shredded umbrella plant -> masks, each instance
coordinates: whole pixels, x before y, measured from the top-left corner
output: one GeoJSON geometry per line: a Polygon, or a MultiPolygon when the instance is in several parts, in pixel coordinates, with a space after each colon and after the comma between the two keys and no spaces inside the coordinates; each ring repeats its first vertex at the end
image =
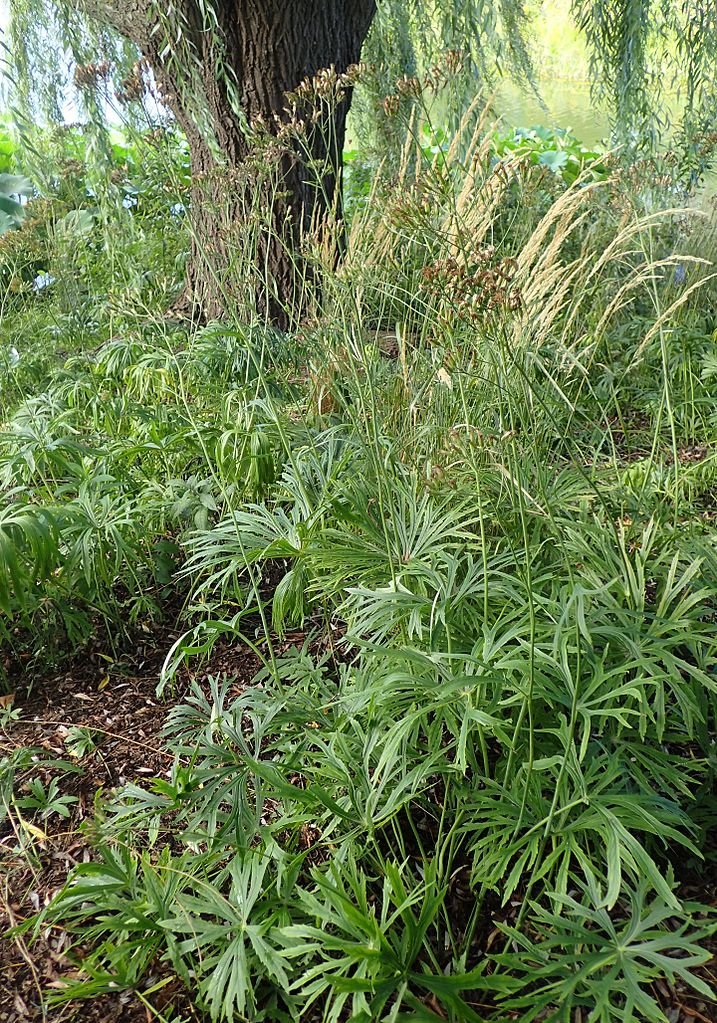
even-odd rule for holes
{"type": "MultiPolygon", "coordinates": [[[[683,207],[654,210],[630,189],[616,159],[556,136],[531,145],[496,130],[492,108],[478,97],[453,133],[435,131],[403,78],[396,102],[410,102],[401,151],[377,166],[348,160],[341,252],[309,224],[294,268],[301,285],[301,320],[270,323],[257,306],[257,254],[277,224],[273,202],[283,202],[272,154],[262,150],[268,180],[215,286],[227,289],[226,315],[200,324],[172,305],[193,238],[186,145],[172,127],[114,143],[112,183],[123,195],[113,214],[90,191],[81,136],[67,130],[65,172],[0,240],[3,375],[0,381],[0,668],[7,691],[0,787],[12,956],[33,964],[39,1019],[73,1020],[96,1004],[160,1021],[614,1023],[714,1019],[715,875],[717,652],[715,237],[709,217],[683,207]],[[112,689],[123,657],[140,648],[163,724],[134,736],[131,718],[74,721],[62,734],[48,710],[44,738],[22,745],[23,705],[61,665],[104,664],[87,700],[112,689]],[[108,751],[127,739],[148,748],[117,771],[108,751]],[[52,854],[68,854],[63,875],[40,887],[52,854]],[[246,280],[242,301],[229,301],[237,280],[246,280]]],[[[305,125],[284,126],[287,146],[305,143],[305,125]]]]}

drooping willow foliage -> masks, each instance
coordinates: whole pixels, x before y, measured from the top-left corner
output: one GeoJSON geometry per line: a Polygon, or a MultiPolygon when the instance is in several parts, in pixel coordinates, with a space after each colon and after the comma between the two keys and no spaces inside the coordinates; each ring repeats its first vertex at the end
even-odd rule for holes
{"type": "MultiPolygon", "coordinates": [[[[441,115],[449,129],[457,126],[462,109],[482,86],[490,85],[504,68],[534,89],[533,71],[525,39],[527,19],[522,0],[439,0],[418,4],[403,0],[379,0],[375,19],[362,53],[366,68],[354,99],[355,119],[363,145],[385,152],[400,149],[412,104],[403,102],[401,118],[386,118],[382,101],[394,92],[401,76],[425,76],[447,51],[459,57],[442,100],[441,115]]],[[[59,0],[11,0],[11,38],[16,74],[14,95],[18,109],[32,122],[61,123],[70,115],[87,124],[98,141],[117,104],[118,83],[132,77],[139,54],[136,47],[99,18],[86,15],[88,8],[95,13],[103,6],[100,0],[59,0]],[[82,80],[81,69],[89,69],[92,87],[82,80]]],[[[183,89],[182,103],[211,146],[212,132],[201,97],[203,88],[199,54],[194,52],[182,6],[147,0],[156,27],[154,35],[165,69],[183,89]]],[[[215,66],[229,95],[236,88],[231,69],[222,58],[222,41],[215,29],[218,23],[213,0],[196,0],[197,18],[207,36],[215,35],[215,66]]],[[[139,103],[122,103],[121,118],[140,125],[160,110],[154,102],[149,111],[139,103]]]]}
{"type": "Polygon", "coordinates": [[[717,96],[717,5],[711,0],[572,0],[572,9],[576,22],[588,40],[593,89],[613,113],[616,139],[630,151],[654,149],[670,132],[687,170],[695,177],[705,169],[715,150],[715,139],[711,137],[717,123],[715,100],[717,96]]]}
{"type": "MultiPolygon", "coordinates": [[[[365,45],[365,60],[373,73],[372,83],[383,96],[394,88],[398,76],[424,73],[446,49],[461,52],[467,81],[475,88],[478,83],[492,81],[499,70],[507,69],[533,83],[531,62],[526,43],[527,16],[522,0],[439,0],[418,4],[403,0],[379,0],[376,19],[365,45]]],[[[11,38],[17,74],[16,90],[28,108],[50,120],[61,119],[71,64],[97,65],[109,60],[115,77],[129,74],[138,55],[135,47],[97,19],[83,15],[83,5],[67,0],[11,0],[11,38]]],[[[168,60],[181,58],[189,66],[192,57],[186,51],[181,14],[175,5],[157,4],[157,31],[165,39],[168,60]]],[[[211,2],[197,2],[208,33],[214,22],[211,2]]],[[[86,107],[86,93],[79,104],[86,107]]],[[[192,69],[187,65],[188,78],[192,69]]]]}
{"type": "MultiPolygon", "coordinates": [[[[717,93],[717,4],[712,0],[572,0],[574,19],[588,41],[593,85],[596,95],[612,111],[615,139],[626,152],[653,151],[668,135],[694,177],[703,171],[716,148],[713,133],[717,93]]],[[[378,13],[363,52],[369,72],[356,100],[367,135],[380,129],[381,98],[391,94],[400,75],[422,74],[447,50],[461,53],[461,76],[452,96],[455,108],[482,85],[492,85],[497,75],[508,73],[528,90],[537,89],[529,49],[530,17],[523,0],[432,0],[421,4],[408,0],[378,0],[378,13]]],[[[11,0],[11,39],[15,69],[15,95],[22,109],[46,120],[60,122],[66,114],[74,65],[102,66],[109,60],[114,83],[129,74],[138,56],[136,48],[100,20],[82,15],[87,6],[101,13],[101,0],[76,3],[72,0],[11,0]]],[[[167,59],[187,63],[187,79],[194,75],[181,23],[180,4],[158,4],[157,27],[167,42],[167,59]]],[[[71,97],[81,119],[101,121],[108,110],[99,92],[85,89],[71,97]]],[[[195,0],[198,13],[210,32],[214,19],[212,0],[195,0]]],[[[100,75],[99,86],[109,86],[100,75]]]]}
{"type": "MultiPolygon", "coordinates": [[[[46,143],[40,153],[31,142],[36,129],[77,122],[88,126],[86,158],[89,180],[102,206],[103,192],[113,192],[107,171],[112,161],[107,126],[118,119],[112,109],[117,105],[115,90],[125,78],[132,74],[138,58],[137,50],[128,40],[97,20],[84,18],[75,4],[54,3],[50,0],[12,0],[9,36],[12,66],[9,93],[14,120],[23,141],[23,165],[37,184],[45,183],[54,170],[47,158],[52,148],[46,143]],[[90,87],[81,87],[81,70],[95,68],[90,87]]],[[[141,104],[131,103],[122,108],[122,119],[130,124],[146,123],[147,111],[141,104]]]]}
{"type": "Polygon", "coordinates": [[[522,0],[448,0],[434,0],[430,3],[413,4],[403,0],[382,0],[379,5],[379,12],[364,48],[365,62],[374,70],[377,89],[384,94],[392,92],[400,75],[425,74],[442,53],[449,51],[461,55],[461,83],[467,95],[474,94],[479,84],[491,84],[503,68],[522,80],[527,87],[534,88],[534,74],[526,42],[527,14],[522,0]]]}
{"type": "Polygon", "coordinates": [[[84,17],[76,3],[56,3],[51,0],[11,0],[10,42],[14,67],[12,93],[18,108],[38,121],[61,123],[68,118],[68,110],[77,114],[78,120],[88,120],[102,112],[102,102],[104,77],[101,73],[96,77],[97,89],[75,89],[74,84],[76,67],[95,66],[101,70],[107,64],[112,70],[116,82],[130,73],[138,55],[135,47],[111,28],[97,20],[84,17]]]}

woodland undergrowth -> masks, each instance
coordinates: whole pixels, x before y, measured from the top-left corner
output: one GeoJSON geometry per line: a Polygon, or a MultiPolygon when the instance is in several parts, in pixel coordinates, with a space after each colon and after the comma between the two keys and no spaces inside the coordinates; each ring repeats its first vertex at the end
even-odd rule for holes
{"type": "MultiPolygon", "coordinates": [[[[221,676],[169,710],[165,743],[175,758],[169,775],[101,795],[92,827],[93,853],[23,934],[62,927],[74,942],[77,969],[47,996],[55,1001],[136,989],[158,1020],[173,1018],[154,1004],[159,977],[178,976],[208,1019],[285,1021],[664,1021],[664,985],[712,1000],[699,968],[709,959],[715,912],[684,892],[695,877],[714,877],[717,554],[715,530],[717,360],[713,231],[703,214],[651,210],[608,164],[583,163],[565,180],[563,159],[541,161],[505,145],[498,156],[485,120],[468,116],[455,140],[409,139],[400,159],[365,174],[348,165],[348,252],[337,271],[318,237],[305,245],[323,283],[313,312],[287,334],[272,329],[232,298],[225,321],[192,326],[171,312],[186,248],[186,174],[181,142],[155,135],[113,152],[114,207],[87,196],[80,152],[46,196],[31,201],[21,227],[0,237],[0,285],[3,315],[0,458],[0,638],[7,677],[75,652],[100,634],[115,648],[181,606],[182,636],[167,653],[159,690],[170,699],[178,667],[208,656],[218,639],[251,645],[264,666],[243,692],[221,676]]],[[[19,754],[3,765],[3,811],[29,849],[36,840],[26,792],[33,763],[19,754]]]]}

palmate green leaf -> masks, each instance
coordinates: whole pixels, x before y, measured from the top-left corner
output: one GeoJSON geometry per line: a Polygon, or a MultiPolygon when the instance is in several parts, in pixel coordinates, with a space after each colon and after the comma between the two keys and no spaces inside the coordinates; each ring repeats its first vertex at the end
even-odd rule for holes
{"type": "Polygon", "coordinates": [[[376,722],[393,721],[381,743],[384,758],[391,759],[401,752],[411,763],[411,751],[420,748],[424,737],[429,750],[443,749],[444,759],[454,750],[458,770],[465,772],[470,761],[472,769],[477,769],[476,752],[483,742],[496,738],[508,748],[512,742],[509,733],[503,726],[498,703],[502,679],[499,674],[481,664],[477,657],[420,656],[417,650],[407,651],[403,649],[388,651],[362,645],[367,670],[351,699],[356,705],[361,699],[369,703],[376,722]],[[475,674],[465,673],[472,668],[475,674]]]}
{"type": "Polygon", "coordinates": [[[235,512],[210,529],[199,531],[186,539],[188,557],[180,575],[198,580],[193,591],[196,596],[242,592],[237,579],[246,568],[261,560],[300,558],[305,554],[313,531],[317,526],[319,519],[304,522],[297,513],[287,513],[281,506],[271,510],[265,506],[253,505],[248,510],[235,512]]]}
{"type": "Polygon", "coordinates": [[[456,551],[472,538],[470,528],[475,521],[475,513],[463,502],[437,500],[419,490],[415,481],[399,479],[395,488],[381,507],[375,492],[365,489],[365,485],[355,480],[347,487],[340,506],[334,508],[340,527],[327,527],[316,535],[311,546],[310,558],[316,574],[326,574],[326,585],[330,592],[342,592],[349,572],[359,585],[384,586],[405,571],[410,571],[423,564],[429,565],[435,556],[456,551]]]}
{"type": "Polygon", "coordinates": [[[178,951],[185,957],[191,955],[199,978],[199,990],[212,1019],[225,1019],[227,1023],[257,1008],[257,988],[263,979],[269,979],[282,991],[289,991],[289,978],[283,960],[269,938],[274,926],[274,910],[267,894],[264,882],[272,858],[249,849],[234,856],[228,866],[220,870],[215,878],[204,880],[196,889],[197,894],[182,893],[174,904],[175,915],[162,919],[161,926],[172,935],[188,935],[178,942],[178,951]]]}
{"type": "Polygon", "coordinates": [[[346,619],[352,638],[381,644],[390,636],[395,644],[397,636],[433,650],[444,645],[448,634],[455,648],[467,649],[475,640],[475,624],[482,613],[486,592],[493,607],[502,599],[509,599],[508,589],[514,583],[499,571],[506,562],[505,557],[493,557],[486,564],[470,555],[459,555],[450,551],[438,550],[422,560],[397,568],[394,579],[389,578],[380,585],[347,587],[345,597],[339,607],[341,615],[346,619]]]}
{"type": "Polygon", "coordinates": [[[18,224],[24,215],[24,209],[21,203],[11,198],[7,195],[0,193],[0,209],[14,224],[18,224]]]}
{"type": "Polygon", "coordinates": [[[580,901],[571,896],[552,894],[561,911],[556,913],[531,902],[531,911],[534,939],[506,925],[499,925],[517,949],[494,957],[500,969],[507,968],[514,983],[522,973],[525,991],[521,994],[512,993],[502,1000],[506,1009],[525,1009],[520,1018],[525,1023],[538,1019],[570,1020],[579,1006],[587,1012],[586,1018],[597,1023],[636,1023],[643,1020],[664,1023],[664,1014],[651,993],[653,979],[666,976],[672,983],[677,977],[711,1000],[712,995],[704,982],[690,971],[707,961],[710,953],[699,945],[717,925],[696,925],[687,920],[675,931],[665,925],[674,918],[675,907],[658,897],[647,900],[647,886],[642,884],[626,892],[627,908],[610,914],[605,908],[605,897],[589,876],[580,901]]]}
{"type": "Polygon", "coordinates": [[[23,175],[15,175],[4,173],[0,173],[0,194],[7,196],[15,194],[25,196],[29,196],[33,194],[34,188],[32,181],[27,177],[23,175]]]}
{"type": "MultiPolygon", "coordinates": [[[[486,995],[492,999],[508,996],[515,988],[515,982],[510,978],[497,973],[486,975],[487,962],[466,973],[444,974],[431,974],[427,972],[408,975],[414,989],[425,990],[436,996],[442,1006],[453,1011],[457,1020],[465,1020],[471,1023],[484,1023],[484,1016],[475,1012],[470,1003],[482,994],[486,995]]],[[[406,1003],[414,1005],[414,1012],[419,1011],[419,1006],[423,1009],[423,1003],[418,1001],[413,994],[409,993],[406,998],[406,1003]]],[[[410,1018],[398,1015],[397,1019],[410,1018]]]]}
{"type": "Polygon", "coordinates": [[[307,789],[317,812],[322,805],[331,810],[338,821],[327,819],[326,826],[332,830],[341,821],[355,828],[359,834],[374,835],[419,797],[421,792],[430,787],[431,776],[445,764],[445,751],[438,749],[418,757],[412,754],[398,728],[385,732],[373,727],[364,729],[356,722],[351,722],[344,731],[337,731],[324,740],[320,733],[313,736],[314,753],[307,751],[298,765],[311,783],[307,789]],[[336,793],[334,801],[327,800],[326,788],[336,793]]]}
{"type": "Polygon", "coordinates": [[[707,760],[694,757],[686,757],[677,753],[671,753],[661,748],[641,742],[635,738],[621,737],[610,742],[608,755],[612,755],[623,767],[623,771],[628,772],[640,792],[646,794],[657,790],[675,805],[685,801],[689,804],[693,800],[708,769],[707,760]]]}
{"type": "Polygon", "coordinates": [[[50,509],[12,501],[12,493],[6,496],[10,499],[0,513],[0,609],[9,616],[20,610],[30,598],[35,583],[45,578],[57,567],[61,560],[58,524],[55,516],[50,509]]]}
{"type": "Polygon", "coordinates": [[[342,806],[326,789],[314,783],[310,792],[301,789],[285,780],[283,772],[272,764],[246,757],[247,764],[256,776],[269,784],[276,793],[289,800],[315,808],[319,806],[324,807],[338,818],[349,823],[354,823],[353,814],[342,806]]]}
{"type": "Polygon", "coordinates": [[[479,1020],[463,996],[468,992],[490,989],[491,982],[479,968],[469,973],[435,974],[428,966],[417,968],[429,945],[431,931],[444,907],[447,887],[439,883],[437,861],[426,862],[425,877],[419,881],[404,866],[383,859],[378,867],[381,874],[379,886],[374,886],[350,853],[344,864],[331,864],[325,874],[314,871],[317,893],[301,889],[298,894],[308,915],[318,921],[316,925],[293,924],[281,930],[288,944],[283,955],[293,959],[310,955],[318,961],[297,977],[293,985],[311,1002],[322,998],[326,1007],[326,1019],[335,1019],[345,1005],[355,1018],[382,1018],[389,1001],[392,1006],[386,1019],[411,1018],[401,1008],[419,1011],[426,993],[432,993],[461,1020],[479,1020]],[[379,898],[371,898],[372,890],[379,898]]]}
{"type": "Polygon", "coordinates": [[[59,778],[52,778],[46,790],[40,778],[31,778],[28,783],[30,794],[25,797],[15,799],[15,805],[27,809],[31,809],[39,812],[42,818],[46,819],[55,814],[65,818],[70,817],[70,805],[78,801],[78,797],[67,794],[61,794],[59,790],[59,778]]]}
{"type": "Polygon", "coordinates": [[[554,173],[559,174],[563,172],[567,166],[569,159],[569,154],[563,150],[548,150],[541,153],[538,157],[538,161],[539,165],[546,167],[554,173]]]}
{"type": "Polygon", "coordinates": [[[207,1002],[212,1019],[224,1018],[231,1021],[236,1015],[245,1016],[250,989],[250,970],[245,945],[245,938],[241,936],[229,941],[219,939],[224,950],[221,956],[212,956],[211,972],[200,980],[200,991],[207,1002]]]}
{"type": "MultiPolygon", "coordinates": [[[[689,734],[695,736],[702,727],[706,701],[714,691],[715,682],[709,669],[714,656],[705,610],[711,602],[709,579],[710,556],[700,544],[686,552],[677,548],[673,538],[663,547],[656,544],[656,525],[654,520],[643,529],[639,544],[627,550],[624,537],[617,548],[598,538],[597,546],[590,547],[585,538],[575,536],[585,563],[582,571],[595,587],[592,594],[584,587],[581,631],[591,645],[586,658],[600,674],[611,678],[601,689],[594,679],[588,679],[592,698],[606,707],[612,704],[611,714],[622,713],[637,720],[643,738],[654,719],[660,736],[664,733],[668,717],[666,709],[669,699],[677,702],[689,734]],[[646,586],[651,578],[657,590],[656,607],[645,605],[646,586]],[[623,687],[633,685],[632,699],[612,699],[612,690],[617,683],[623,696],[631,696],[623,687]]],[[[582,698],[587,695],[584,682],[579,688],[582,698]]]]}
{"type": "Polygon", "coordinates": [[[175,971],[185,983],[189,980],[186,964],[182,960],[172,936],[164,934],[161,923],[177,896],[203,869],[204,857],[188,856],[173,857],[165,848],[153,863],[146,854],[140,855],[122,847],[101,846],[95,851],[101,862],[82,864],[74,871],[65,887],[35,922],[37,927],[60,919],[73,940],[83,948],[83,977],[62,989],[52,990],[52,1001],[62,1001],[140,985],[159,955],[165,954],[175,971]]]}
{"type": "Polygon", "coordinates": [[[234,1020],[236,1014],[243,1017],[247,1008],[251,989],[250,968],[245,945],[245,939],[242,935],[227,943],[225,938],[221,943],[226,950],[218,957],[212,956],[211,971],[200,980],[200,991],[208,1004],[212,1019],[234,1020]]]}
{"type": "Polygon", "coordinates": [[[583,774],[572,757],[563,768],[564,757],[545,758],[532,765],[529,793],[525,794],[525,772],[516,773],[511,790],[488,780],[483,792],[473,794],[462,826],[474,855],[474,878],[500,890],[503,898],[507,900],[527,873],[550,884],[562,877],[561,886],[572,873],[578,875],[586,866],[606,884],[610,908],[617,902],[628,877],[634,884],[643,879],[668,904],[675,905],[675,898],[656,859],[655,843],[677,845],[698,856],[699,852],[691,837],[696,828],[679,805],[650,791],[641,794],[625,790],[621,763],[608,754],[588,760],[583,774]]]}

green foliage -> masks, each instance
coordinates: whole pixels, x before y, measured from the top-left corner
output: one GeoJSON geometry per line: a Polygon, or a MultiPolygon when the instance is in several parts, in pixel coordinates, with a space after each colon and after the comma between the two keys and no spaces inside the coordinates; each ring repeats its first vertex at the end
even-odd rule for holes
{"type": "MultiPolygon", "coordinates": [[[[73,967],[53,1002],[138,990],[150,1005],[155,984],[176,976],[207,1020],[338,1021],[662,1020],[661,986],[676,980],[709,998],[701,972],[715,931],[714,910],[686,900],[680,882],[711,853],[707,835],[714,826],[717,564],[713,533],[715,428],[710,249],[674,215],[639,215],[639,203],[599,165],[582,177],[546,172],[542,152],[585,153],[570,137],[535,134],[496,160],[496,138],[415,138],[401,164],[357,188],[346,260],[324,274],[324,309],[292,336],[238,318],[194,328],[163,315],[185,238],[163,199],[145,217],[119,204],[106,232],[97,203],[71,205],[94,219],[48,235],[55,285],[12,306],[8,332],[17,350],[3,392],[0,610],[5,651],[47,655],[52,633],[60,654],[103,629],[113,642],[162,613],[162,604],[181,604],[182,635],[166,653],[165,693],[181,664],[209,658],[218,640],[247,644],[262,665],[249,686],[210,667],[168,715],[164,739],[173,759],[169,772],[98,799],[92,862],[81,864],[24,935],[52,924],[65,930],[73,967]],[[83,274],[78,317],[65,302],[78,267],[83,274]]],[[[27,845],[73,806],[54,767],[18,749],[0,770],[3,807],[27,845]]],[[[66,737],[70,756],[92,755],[98,737],[80,728],[66,737]]]]}
{"type": "Polygon", "coordinates": [[[573,184],[579,177],[583,182],[605,180],[609,174],[603,153],[587,149],[566,129],[558,128],[550,129],[539,126],[528,128],[516,128],[509,134],[495,133],[493,144],[496,155],[503,159],[510,157],[529,158],[534,165],[542,167],[561,177],[566,184],[573,184]]]}
{"type": "Polygon", "coordinates": [[[56,778],[52,778],[47,789],[39,778],[31,778],[28,783],[29,794],[15,801],[17,807],[40,813],[41,818],[45,819],[55,814],[66,818],[70,816],[70,804],[77,802],[77,796],[63,795],[59,792],[59,783],[56,778]]]}
{"type": "Polygon", "coordinates": [[[706,951],[694,940],[709,936],[713,928],[698,929],[690,939],[684,933],[684,923],[678,933],[679,955],[675,955],[674,931],[668,936],[660,925],[670,920],[673,909],[658,899],[647,900],[643,884],[629,895],[629,915],[616,925],[602,906],[601,894],[593,879],[589,879],[587,897],[583,903],[570,896],[556,896],[557,913],[535,906],[536,940],[527,939],[514,928],[504,928],[519,950],[500,956],[501,964],[524,974],[526,992],[505,1002],[508,1007],[526,1010],[517,1018],[526,1023],[534,1019],[569,1020],[579,1007],[589,1011],[589,1019],[603,1022],[633,1018],[658,1023],[666,1018],[657,1000],[645,990],[654,976],[664,976],[673,984],[677,978],[710,1001],[714,998],[711,989],[689,970],[705,962],[706,951]],[[559,1011],[551,1011],[558,991],[561,1003],[559,1011]]]}
{"type": "Polygon", "coordinates": [[[0,823],[16,838],[16,849],[36,863],[34,855],[37,841],[43,842],[47,836],[40,825],[56,817],[65,820],[71,816],[72,808],[78,801],[77,796],[63,791],[65,783],[81,769],[69,761],[48,757],[46,750],[19,746],[0,760],[0,823]]]}
{"type": "Polygon", "coordinates": [[[20,226],[24,217],[24,207],[21,201],[22,197],[30,196],[33,192],[32,182],[24,176],[1,173],[0,178],[0,236],[7,231],[20,226]]]}
{"type": "Polygon", "coordinates": [[[584,33],[588,43],[593,85],[598,96],[607,98],[615,118],[618,139],[630,153],[654,150],[664,128],[670,126],[677,129],[677,141],[684,172],[698,178],[714,157],[714,144],[708,137],[711,130],[715,83],[714,48],[717,25],[712,7],[706,0],[691,0],[678,4],[663,4],[645,0],[627,4],[610,0],[577,0],[572,9],[578,26],[584,33]],[[666,108],[667,98],[673,88],[680,88],[684,97],[676,117],[670,117],[666,108]]]}

